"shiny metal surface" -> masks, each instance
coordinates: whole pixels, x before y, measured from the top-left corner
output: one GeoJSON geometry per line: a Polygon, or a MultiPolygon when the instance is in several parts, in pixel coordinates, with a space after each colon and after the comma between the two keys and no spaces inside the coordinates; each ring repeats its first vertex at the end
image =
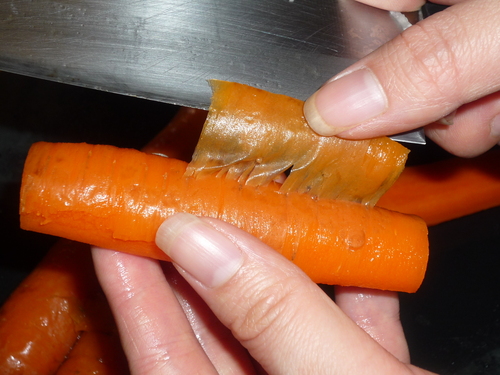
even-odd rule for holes
{"type": "Polygon", "coordinates": [[[174,0],[105,0],[0,0],[0,70],[186,106],[206,108],[210,100],[210,90],[205,80],[213,78],[236,81],[302,99],[307,98],[326,80],[399,33],[402,29],[400,21],[387,12],[348,0],[243,0],[235,1],[207,0],[190,1],[174,0]]]}

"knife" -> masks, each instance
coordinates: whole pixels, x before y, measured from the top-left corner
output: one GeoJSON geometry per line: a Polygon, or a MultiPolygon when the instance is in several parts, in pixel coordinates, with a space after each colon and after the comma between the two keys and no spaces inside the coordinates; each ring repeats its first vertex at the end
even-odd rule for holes
{"type": "MultiPolygon", "coordinates": [[[[209,108],[211,95],[207,79],[218,79],[243,83],[304,100],[314,92],[328,79],[394,37],[411,24],[406,15],[384,11],[350,0],[235,0],[231,1],[215,0],[184,1],[178,0],[106,0],[0,0],[0,70],[50,80],[189,107],[209,108]]],[[[398,140],[414,143],[426,143],[422,131],[402,135],[398,140]]]]}

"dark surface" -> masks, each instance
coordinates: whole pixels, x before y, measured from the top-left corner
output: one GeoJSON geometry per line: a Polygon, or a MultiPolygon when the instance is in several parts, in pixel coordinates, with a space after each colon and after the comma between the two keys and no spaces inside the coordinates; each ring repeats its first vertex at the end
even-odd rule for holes
{"type": "MultiPolygon", "coordinates": [[[[0,253],[0,304],[38,262],[55,240],[51,237],[21,231],[18,227],[18,193],[23,162],[29,146],[36,141],[64,141],[112,144],[123,147],[140,147],[165,126],[177,108],[164,104],[6,74],[0,72],[0,212],[2,223],[0,231],[4,244],[0,253]]],[[[498,289],[500,285],[500,207],[430,228],[431,255],[427,277],[421,289],[415,294],[401,296],[403,324],[406,330],[414,364],[445,374],[500,374],[500,301],[498,289]]],[[[449,156],[431,143],[427,147],[416,146],[411,154],[410,165],[449,156]]]]}

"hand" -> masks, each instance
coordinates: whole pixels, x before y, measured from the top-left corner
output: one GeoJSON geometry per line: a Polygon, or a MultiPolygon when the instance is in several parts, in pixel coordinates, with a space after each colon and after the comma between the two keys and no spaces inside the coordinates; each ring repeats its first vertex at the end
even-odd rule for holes
{"type": "MultiPolygon", "coordinates": [[[[304,111],[307,119],[314,130],[323,135],[337,135],[347,138],[362,138],[393,134],[425,126],[427,136],[450,152],[460,156],[469,157],[475,156],[489,149],[500,141],[500,23],[500,8],[497,0],[442,0],[437,2],[451,6],[409,28],[397,37],[330,80],[305,103],[304,111]],[[454,125],[445,125],[446,120],[454,125]],[[435,121],[445,118],[441,123],[435,121]]],[[[422,4],[422,0],[361,0],[367,3],[388,9],[400,4],[399,10],[415,9],[422,4]]]]}
{"type": "Polygon", "coordinates": [[[101,249],[93,249],[96,271],[115,315],[132,373],[139,374],[161,373],[166,374],[208,373],[235,374],[407,374],[429,374],[408,364],[409,357],[398,316],[398,301],[395,293],[348,288],[340,288],[335,303],[315,284],[293,264],[252,236],[228,224],[214,219],[200,218],[187,214],[177,214],[167,220],[158,231],[157,243],[175,262],[173,266],[148,259],[101,249]]]}

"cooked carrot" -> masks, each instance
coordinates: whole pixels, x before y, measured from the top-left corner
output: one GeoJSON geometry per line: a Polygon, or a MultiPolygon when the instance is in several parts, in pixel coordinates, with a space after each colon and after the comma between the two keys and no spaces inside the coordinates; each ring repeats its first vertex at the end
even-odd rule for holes
{"type": "Polygon", "coordinates": [[[415,291],[423,280],[428,254],[427,229],[425,223],[418,218],[351,202],[327,199],[316,199],[301,193],[281,193],[279,184],[273,183],[259,187],[244,185],[234,180],[220,178],[210,174],[196,178],[185,176],[186,163],[173,159],[147,154],[135,150],[84,144],[56,144],[41,142],[32,146],[26,161],[21,192],[21,226],[25,229],[50,234],[117,250],[160,259],[169,260],[154,244],[156,230],[164,219],[176,212],[185,212],[219,218],[235,225],[258,237],[302,268],[315,282],[344,285],[353,285],[411,292],[415,291]]]}
{"type": "Polygon", "coordinates": [[[428,225],[434,225],[500,205],[500,150],[496,149],[472,159],[454,158],[417,166],[407,167],[396,182],[379,201],[377,205],[381,207],[400,212],[418,215],[425,220],[428,225]]]}
{"type": "Polygon", "coordinates": [[[266,185],[283,172],[291,170],[281,188],[281,192],[297,192],[323,198],[340,199],[374,205],[380,197],[395,181],[404,167],[409,150],[386,137],[358,141],[346,140],[336,137],[322,137],[313,132],[303,116],[303,102],[287,96],[276,94],[238,83],[212,80],[213,96],[206,123],[188,169],[188,175],[197,175],[218,173],[254,186],[266,185]]]}

